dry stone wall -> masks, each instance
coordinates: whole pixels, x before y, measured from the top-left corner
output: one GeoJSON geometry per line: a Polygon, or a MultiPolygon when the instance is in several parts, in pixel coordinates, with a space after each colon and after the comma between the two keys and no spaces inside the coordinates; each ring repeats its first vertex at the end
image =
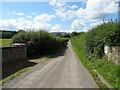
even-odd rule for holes
{"type": "Polygon", "coordinates": [[[2,63],[12,62],[13,61],[17,61],[26,60],[27,58],[27,47],[24,45],[12,45],[14,46],[6,47],[1,47],[0,52],[2,52],[2,63]]]}
{"type": "Polygon", "coordinates": [[[120,46],[105,46],[104,48],[104,52],[108,58],[110,61],[110,59],[114,61],[112,62],[114,62],[120,65],[120,46]]]}

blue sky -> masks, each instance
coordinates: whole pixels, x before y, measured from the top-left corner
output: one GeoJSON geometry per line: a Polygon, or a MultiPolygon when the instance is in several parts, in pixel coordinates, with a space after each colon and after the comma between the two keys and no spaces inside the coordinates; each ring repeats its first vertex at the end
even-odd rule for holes
{"type": "Polygon", "coordinates": [[[104,19],[106,22],[111,19],[117,19],[118,15],[118,4],[117,4],[114,2],[102,2],[105,0],[97,0],[100,2],[95,2],[94,0],[90,0],[85,2],[57,2],[54,0],[53,0],[49,2],[2,2],[2,18],[0,18],[0,29],[16,31],[20,29],[29,30],[31,29],[34,30],[44,29],[50,32],[56,32],[60,31],[61,32],[66,31],[64,32],[81,31],[87,31],[91,28],[103,22],[100,22],[104,19]]]}

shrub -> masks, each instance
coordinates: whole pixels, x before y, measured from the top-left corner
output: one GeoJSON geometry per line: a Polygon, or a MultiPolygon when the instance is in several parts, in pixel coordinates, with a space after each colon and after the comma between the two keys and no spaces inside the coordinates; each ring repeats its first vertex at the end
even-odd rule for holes
{"type": "Polygon", "coordinates": [[[110,21],[106,23],[104,22],[101,24],[95,27],[88,32],[86,34],[86,48],[87,46],[86,51],[89,56],[89,54],[93,54],[97,57],[99,57],[99,58],[103,56],[104,52],[104,46],[107,45],[119,46],[118,45],[120,46],[120,31],[118,27],[119,25],[120,27],[120,23],[116,20],[117,21],[110,21]]]}
{"type": "Polygon", "coordinates": [[[39,55],[49,53],[51,53],[60,48],[64,47],[67,43],[67,39],[61,38],[49,33],[45,31],[31,31],[27,32],[21,32],[14,36],[12,42],[13,43],[26,43],[28,50],[27,48],[28,52],[28,55],[39,55]]]}
{"type": "Polygon", "coordinates": [[[19,32],[14,31],[10,31],[0,30],[0,38],[8,39],[11,38],[19,32]]]}
{"type": "Polygon", "coordinates": [[[79,36],[77,35],[81,35],[85,32],[75,32],[75,31],[71,33],[70,36],[70,37],[79,36]]]}

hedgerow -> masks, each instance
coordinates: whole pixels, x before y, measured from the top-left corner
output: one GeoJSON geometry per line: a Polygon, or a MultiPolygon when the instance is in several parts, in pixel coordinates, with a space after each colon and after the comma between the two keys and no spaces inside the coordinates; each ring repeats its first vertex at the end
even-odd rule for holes
{"type": "Polygon", "coordinates": [[[120,29],[119,31],[120,22],[116,21],[103,22],[103,23],[95,27],[89,31],[78,36],[72,37],[71,40],[72,45],[75,51],[84,65],[86,67],[87,67],[90,72],[93,72],[94,68],[95,69],[111,84],[114,88],[120,88],[119,83],[120,83],[119,72],[120,66],[115,64],[115,63],[110,60],[111,61],[108,61],[104,54],[104,47],[105,45],[116,46],[120,46],[120,29]]]}
{"type": "Polygon", "coordinates": [[[86,40],[85,38],[86,42],[86,48],[87,46],[86,51],[86,52],[89,56],[89,54],[95,55],[95,56],[100,58],[101,57],[104,55],[104,47],[105,45],[114,46],[120,46],[120,32],[119,28],[120,24],[117,20],[115,21],[103,22],[103,23],[95,27],[88,32],[86,34],[86,40]]]}
{"type": "Polygon", "coordinates": [[[49,53],[51,53],[59,49],[60,48],[64,47],[67,43],[68,40],[67,39],[58,37],[52,34],[45,31],[39,30],[41,31],[33,31],[25,32],[21,32],[14,36],[12,40],[12,43],[26,43],[27,47],[28,56],[29,55],[39,55],[49,53]]]}

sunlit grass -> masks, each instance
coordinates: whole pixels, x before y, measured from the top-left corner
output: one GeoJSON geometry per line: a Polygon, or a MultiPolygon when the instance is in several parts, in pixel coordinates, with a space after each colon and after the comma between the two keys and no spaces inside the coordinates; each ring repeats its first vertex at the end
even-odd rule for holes
{"type": "Polygon", "coordinates": [[[12,39],[0,39],[0,47],[5,47],[10,45],[12,39]]]}

